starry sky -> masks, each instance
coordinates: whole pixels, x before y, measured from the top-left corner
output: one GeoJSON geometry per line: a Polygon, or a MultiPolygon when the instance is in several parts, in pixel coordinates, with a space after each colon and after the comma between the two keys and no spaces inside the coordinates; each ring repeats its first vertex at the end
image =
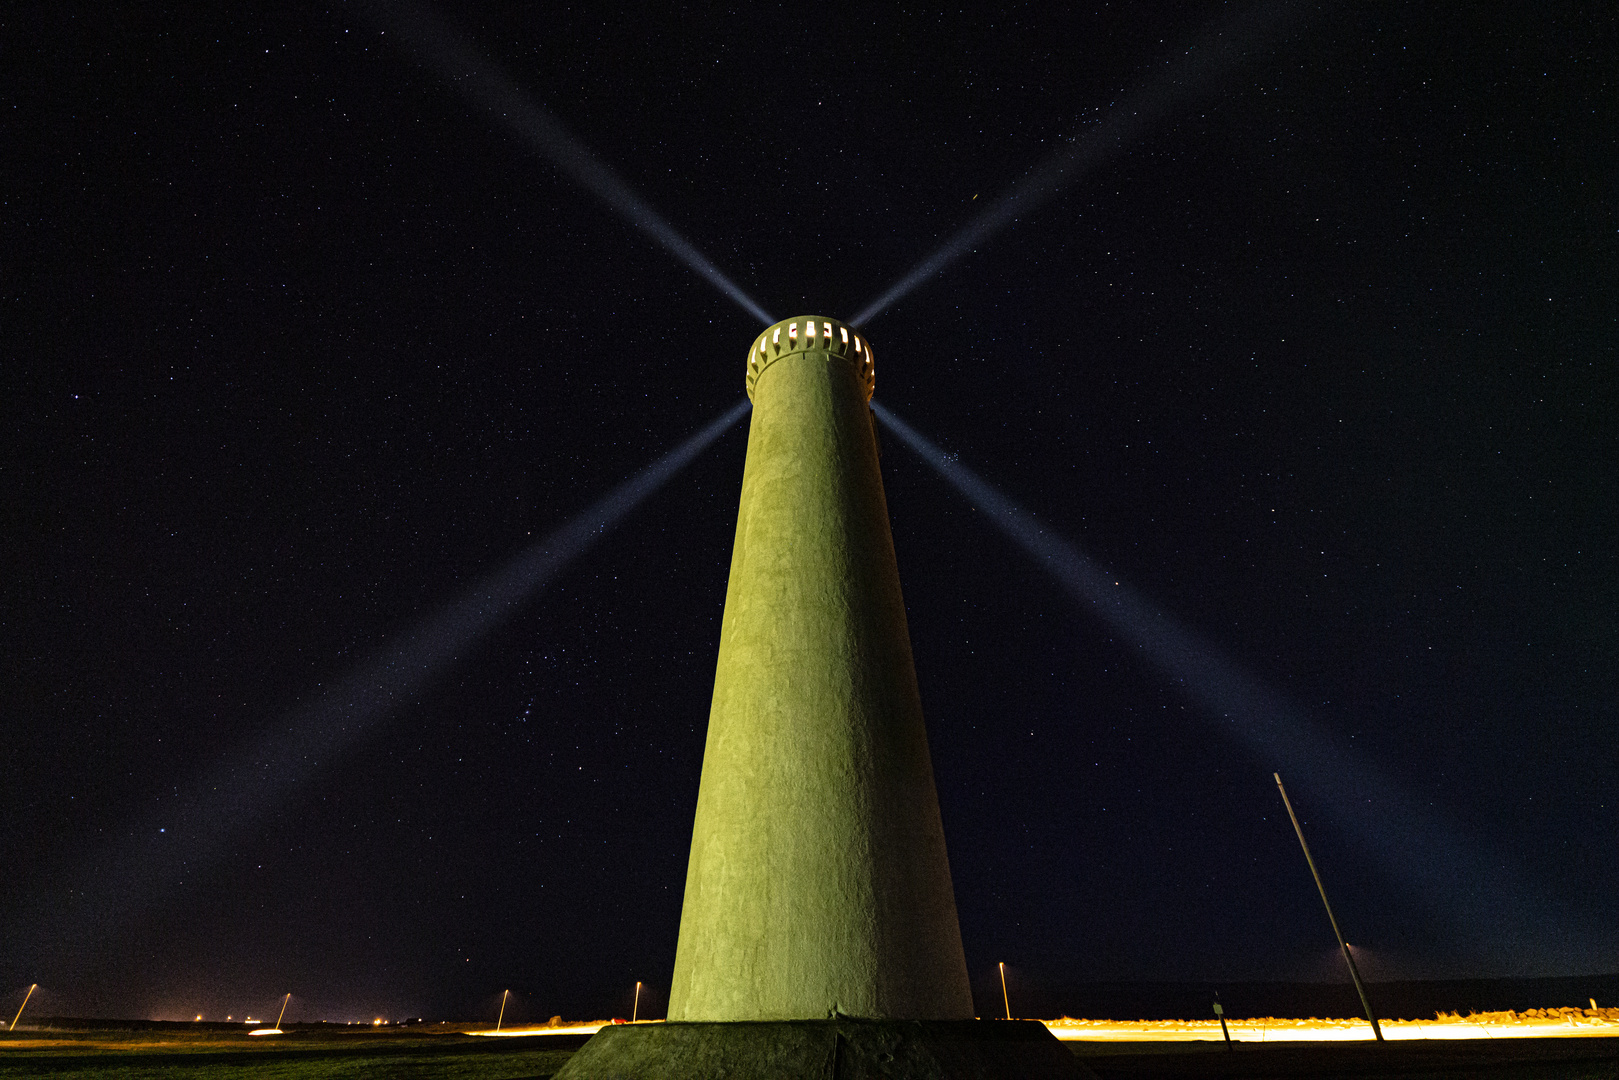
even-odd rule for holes
{"type": "Polygon", "coordinates": [[[1270,774],[1282,768],[1344,929],[1371,980],[1619,972],[1618,445],[1617,18],[1599,6],[1484,5],[1460,17],[1412,6],[1141,3],[830,13],[781,7],[460,5],[435,16],[513,90],[503,106],[402,38],[400,6],[55,6],[5,15],[0,391],[4,395],[0,738],[0,1002],[74,1015],[224,1018],[294,995],[291,1019],[483,1015],[509,986],[520,1017],[626,1015],[637,979],[654,1016],[667,995],[746,438],[740,422],[473,633],[449,634],[444,612],[743,399],[743,357],[761,322],[688,265],[522,130],[522,116],[546,115],[765,311],[851,318],[977,218],[1065,161],[1078,163],[863,326],[878,353],[877,400],[1211,658],[1175,672],[1070,592],[899,438],[883,433],[884,474],[969,964],[985,1012],[999,960],[1026,992],[1098,980],[1342,979],[1333,940],[1270,774]],[[1270,701],[1263,733],[1218,702],[1270,701]],[[401,642],[439,649],[406,677],[401,642]]]}

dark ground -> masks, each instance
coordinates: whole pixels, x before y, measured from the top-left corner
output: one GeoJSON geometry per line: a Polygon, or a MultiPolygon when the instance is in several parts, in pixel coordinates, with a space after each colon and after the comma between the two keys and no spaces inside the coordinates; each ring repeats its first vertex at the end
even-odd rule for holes
{"type": "Polygon", "coordinates": [[[1499,1080],[1510,1078],[1550,1078],[1576,1080],[1619,1077],[1619,1039],[1502,1039],[1481,1041],[1324,1044],[1240,1047],[1230,1053],[1218,1044],[1069,1044],[1081,1060],[1103,1080],[1127,1077],[1197,1078],[1256,1077],[1337,1077],[1364,1080],[1407,1077],[1438,1078],[1483,1077],[1499,1080]]]}
{"type": "Polygon", "coordinates": [[[482,1039],[457,1032],[438,1034],[401,1029],[391,1031],[291,1029],[284,1036],[252,1038],[240,1029],[227,1033],[210,1024],[194,1032],[144,1026],[138,1028],[0,1033],[0,1078],[46,1076],[59,1080],[87,1080],[104,1077],[135,1078],[181,1076],[190,1080],[229,1077],[233,1080],[376,1077],[404,1080],[426,1077],[466,1080],[550,1076],[585,1040],[574,1035],[482,1039]]]}
{"type": "MultiPolygon", "coordinates": [[[[0,1078],[47,1076],[57,1080],[99,1080],[104,1077],[258,1080],[308,1078],[455,1078],[459,1080],[516,1080],[552,1076],[584,1040],[566,1035],[490,1039],[407,1030],[343,1032],[300,1030],[271,1041],[209,1030],[193,1033],[127,1029],[0,1033],[0,1078]]],[[[1213,1043],[1069,1043],[1070,1050],[1099,1078],[1339,1077],[1348,1080],[1485,1077],[1494,1080],[1619,1080],[1619,1038],[1572,1039],[1505,1039],[1458,1042],[1342,1043],[1239,1046],[1230,1052],[1213,1043]]]]}

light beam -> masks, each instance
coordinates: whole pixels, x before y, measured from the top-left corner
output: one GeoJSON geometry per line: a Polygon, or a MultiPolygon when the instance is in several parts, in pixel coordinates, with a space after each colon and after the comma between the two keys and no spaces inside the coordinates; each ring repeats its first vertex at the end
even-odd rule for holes
{"type": "Polygon", "coordinates": [[[553,581],[602,536],[745,415],[750,405],[745,399],[544,538],[523,551],[368,660],[312,704],[293,713],[202,775],[190,788],[185,801],[160,819],[148,818],[132,835],[105,849],[64,882],[37,890],[31,908],[32,940],[94,956],[98,941],[121,921],[160,896],[170,894],[233,843],[255,834],[271,811],[285,804],[305,781],[374,732],[378,725],[553,581]]]}
{"type": "Polygon", "coordinates": [[[1551,896],[1528,885],[1500,865],[1501,854],[1433,807],[1418,802],[1368,762],[1344,740],[1243,671],[1216,646],[1157,610],[1140,594],[881,405],[871,404],[879,420],[1060,583],[1072,598],[1088,608],[1266,764],[1304,777],[1325,812],[1334,816],[1340,831],[1402,880],[1417,886],[1425,903],[1485,959],[1508,963],[1502,974],[1550,974],[1584,970],[1609,952],[1598,944],[1603,938],[1551,896]]]}
{"type": "Polygon", "coordinates": [[[1289,23],[1300,5],[1289,0],[1274,0],[1246,11],[1213,33],[1202,46],[1187,49],[1162,63],[1130,97],[1112,106],[1098,123],[1072,136],[1069,146],[1024,176],[935,251],[854,316],[851,322],[860,327],[992,236],[1036,209],[1119,153],[1132,140],[1157,121],[1238,68],[1257,47],[1289,23]]]}
{"type": "Polygon", "coordinates": [[[763,323],[770,324],[776,320],[717,267],[607,165],[576,139],[551,113],[532,99],[507,72],[481,55],[468,40],[426,5],[405,0],[351,0],[351,7],[396,33],[416,59],[522,140],[529,149],[554,163],[569,177],[763,323]]]}

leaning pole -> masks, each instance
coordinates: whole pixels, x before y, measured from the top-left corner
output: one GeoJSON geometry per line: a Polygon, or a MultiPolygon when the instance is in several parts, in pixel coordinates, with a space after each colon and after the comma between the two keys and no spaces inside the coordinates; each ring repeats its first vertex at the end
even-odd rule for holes
{"type": "Polygon", "coordinates": [[[609,1077],[703,1078],[712,1077],[1073,1077],[1073,1058],[1040,1023],[975,1020],[869,404],[874,388],[874,359],[864,335],[836,319],[799,316],[767,328],[749,348],[745,381],[753,409],[667,1023],[604,1028],[557,1074],[557,1080],[609,1077]]]}

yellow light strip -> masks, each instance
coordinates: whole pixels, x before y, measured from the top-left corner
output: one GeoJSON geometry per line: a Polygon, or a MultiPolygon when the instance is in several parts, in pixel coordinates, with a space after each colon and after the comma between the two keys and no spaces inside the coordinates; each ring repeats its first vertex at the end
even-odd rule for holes
{"type": "MultiPolygon", "coordinates": [[[[1559,1020],[1531,1018],[1511,1021],[1460,1018],[1437,1021],[1380,1020],[1386,1040],[1443,1040],[1505,1038],[1619,1037],[1619,1020],[1590,1016],[1579,1018],[1567,1016],[1559,1020]]],[[[1187,1041],[1223,1041],[1219,1021],[1146,1021],[1128,1022],[1063,1019],[1042,1021],[1060,1040],[1164,1042],[1187,1041]]],[[[1233,1041],[1260,1043],[1303,1041],[1373,1041],[1373,1033],[1366,1020],[1303,1020],[1281,1019],[1235,1020],[1226,1016],[1233,1041]]]]}
{"type": "Polygon", "coordinates": [[[568,1035],[593,1034],[609,1023],[595,1022],[591,1023],[527,1028],[505,1028],[501,1030],[466,1031],[464,1034],[480,1036],[504,1037],[548,1035],[568,1035]]]}
{"type": "MultiPolygon", "coordinates": [[[[1526,1018],[1517,1020],[1450,1018],[1433,1021],[1382,1020],[1386,1040],[1449,1040],[1507,1038],[1619,1037],[1619,1019],[1566,1015],[1561,1019],[1526,1018]]],[[[1172,1042],[1221,1041],[1223,1037],[1218,1021],[1114,1021],[1063,1019],[1041,1021],[1059,1040],[1068,1041],[1172,1042]]],[[[1370,1026],[1361,1019],[1277,1019],[1234,1020],[1226,1017],[1233,1040],[1248,1043],[1374,1041],[1370,1026]]],[[[502,1037],[593,1034],[608,1024],[597,1022],[556,1026],[465,1032],[470,1035],[502,1037]]]]}

